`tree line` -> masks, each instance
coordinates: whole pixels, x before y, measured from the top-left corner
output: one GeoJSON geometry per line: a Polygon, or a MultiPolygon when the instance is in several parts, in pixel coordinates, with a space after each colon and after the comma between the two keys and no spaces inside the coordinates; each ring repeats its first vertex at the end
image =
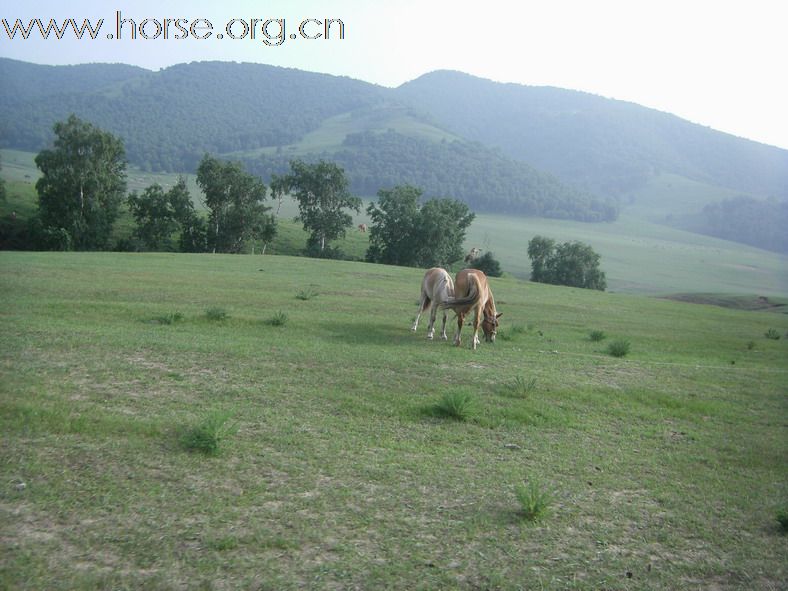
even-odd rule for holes
{"type": "MultiPolygon", "coordinates": [[[[38,209],[29,226],[31,240],[37,248],[52,250],[110,250],[112,230],[124,202],[136,223],[131,236],[113,247],[128,250],[240,253],[250,244],[263,244],[263,251],[277,233],[277,220],[269,204],[289,193],[298,202],[298,220],[308,234],[306,255],[337,258],[341,254],[331,245],[353,225],[352,212],[360,212],[361,199],[351,193],[345,171],[334,162],[320,161],[312,164],[293,159],[286,174],[273,175],[268,188],[259,177],[247,172],[241,163],[221,160],[206,153],[197,166],[197,183],[203,192],[207,216],[196,211],[184,178],[167,191],[157,183],[127,196],[125,149],[122,141],[111,134],[73,115],[54,125],[54,146],[41,151],[34,159],[42,174],[36,184],[38,209]]],[[[461,258],[465,231],[474,216],[465,203],[448,198],[419,202],[423,191],[407,185],[379,191],[380,203],[368,206],[373,219],[367,261],[406,265],[449,264],[461,258]],[[413,252],[406,254],[400,243],[404,237],[413,252]],[[398,207],[411,217],[389,215],[398,207]]]]}
{"type": "MultiPolygon", "coordinates": [[[[344,170],[334,162],[320,161],[314,164],[292,159],[288,172],[273,175],[268,188],[259,177],[247,172],[241,163],[221,160],[205,153],[197,168],[197,183],[204,193],[205,217],[196,211],[184,177],[166,192],[158,183],[127,195],[125,151],[122,140],[72,114],[66,121],[55,123],[53,147],[42,150],[34,159],[42,174],[36,184],[38,209],[29,226],[32,240],[38,248],[52,250],[105,250],[111,248],[112,230],[124,201],[135,222],[131,238],[120,247],[125,250],[239,253],[249,244],[263,244],[263,251],[277,233],[277,219],[267,201],[277,201],[289,193],[298,202],[298,220],[308,234],[305,255],[335,258],[341,254],[330,244],[343,236],[353,223],[351,212],[359,213],[362,201],[351,193],[344,170]]],[[[408,183],[377,191],[377,201],[369,204],[366,210],[371,220],[367,262],[416,267],[449,266],[462,259],[465,233],[476,216],[464,202],[451,198],[423,199],[423,190],[408,183]]],[[[605,275],[598,269],[599,257],[589,246],[576,242],[557,245],[550,239],[538,236],[529,243],[528,254],[532,260],[532,281],[605,290],[605,275]]],[[[494,277],[501,274],[500,266],[490,252],[470,264],[494,277]]],[[[0,199],[4,199],[4,185],[0,183],[0,199]]]]}
{"type": "Polygon", "coordinates": [[[704,206],[701,216],[701,223],[697,230],[702,233],[723,239],[730,240],[780,253],[788,253],[788,200],[769,199],[761,200],[745,196],[740,196],[704,206]]]}

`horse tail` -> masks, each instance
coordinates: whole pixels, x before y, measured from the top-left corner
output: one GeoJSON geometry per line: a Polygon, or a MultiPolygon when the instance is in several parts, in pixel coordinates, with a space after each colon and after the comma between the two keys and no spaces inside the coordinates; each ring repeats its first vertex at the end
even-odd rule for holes
{"type": "Polygon", "coordinates": [[[469,283],[467,296],[459,298],[451,298],[442,304],[441,308],[450,308],[456,312],[459,309],[470,307],[478,303],[482,297],[482,293],[480,281],[477,275],[473,274],[468,276],[469,283]]]}
{"type": "Polygon", "coordinates": [[[420,310],[422,313],[428,309],[431,305],[431,299],[429,295],[428,295],[426,291],[422,291],[421,298],[421,305],[420,310]]]}

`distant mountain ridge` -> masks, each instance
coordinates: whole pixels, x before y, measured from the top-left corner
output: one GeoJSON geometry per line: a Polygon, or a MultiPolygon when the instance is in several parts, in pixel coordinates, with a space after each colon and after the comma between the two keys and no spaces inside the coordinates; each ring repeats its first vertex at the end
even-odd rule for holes
{"type": "Polygon", "coordinates": [[[426,195],[457,196],[479,210],[599,221],[614,219],[618,211],[614,197],[627,195],[658,173],[672,173],[760,197],[788,197],[788,151],[729,136],[641,106],[569,90],[496,83],[457,72],[432,72],[392,90],[350,78],[264,65],[215,62],[180,64],[156,72],[121,64],[88,64],[77,66],[44,66],[0,58],[0,147],[37,151],[51,143],[53,123],[73,113],[123,138],[130,161],[144,169],[192,173],[204,152],[241,160],[262,176],[282,169],[291,158],[333,158],[345,167],[353,190],[367,195],[399,181],[422,185],[426,195]]]}
{"type": "Polygon", "coordinates": [[[788,150],[761,144],[688,122],[676,116],[630,103],[566,89],[498,83],[453,71],[435,71],[401,86],[394,92],[407,103],[433,114],[439,124],[467,138],[500,148],[510,157],[527,162],[585,189],[602,194],[621,194],[640,186],[654,173],[668,172],[716,185],[767,196],[788,197],[788,150]]]}

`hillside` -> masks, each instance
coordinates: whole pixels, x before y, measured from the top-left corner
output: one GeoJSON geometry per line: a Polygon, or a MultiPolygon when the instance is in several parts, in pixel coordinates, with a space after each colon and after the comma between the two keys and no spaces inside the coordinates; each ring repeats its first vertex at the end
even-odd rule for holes
{"type": "MultiPolygon", "coordinates": [[[[264,65],[210,62],[177,65],[156,72],[136,69],[139,75],[124,77],[119,74],[106,80],[104,69],[87,69],[79,81],[74,81],[63,88],[46,86],[44,90],[36,89],[39,80],[49,75],[51,67],[0,59],[0,79],[13,81],[0,89],[0,105],[9,116],[3,119],[0,134],[5,146],[39,151],[50,139],[52,123],[73,113],[123,138],[130,161],[146,169],[192,172],[204,152],[219,153],[284,144],[295,140],[319,126],[324,119],[380,100],[379,88],[367,83],[338,77],[264,65]]],[[[108,69],[118,68],[124,73],[128,67],[106,65],[108,69]]],[[[58,74],[67,78],[70,70],[58,74]]]]}
{"type": "MultiPolygon", "coordinates": [[[[9,78],[21,81],[0,90],[0,104],[10,115],[0,127],[1,146],[37,150],[49,141],[51,124],[72,112],[123,138],[130,162],[146,170],[193,172],[203,153],[226,154],[253,163],[251,168],[268,179],[271,172],[285,169],[290,158],[335,158],[331,153],[341,149],[340,163],[345,167],[353,191],[368,195],[397,183],[412,182],[424,187],[426,194],[459,197],[475,209],[504,210],[511,203],[517,212],[593,221],[614,219],[618,209],[613,201],[599,199],[565,185],[548,174],[436,128],[427,117],[390,100],[390,90],[351,79],[255,64],[207,62],[178,65],[156,72],[122,69],[104,82],[101,68],[75,69],[76,79],[62,86],[37,84],[50,73],[49,67],[0,59],[0,79],[9,78]],[[350,135],[385,131],[396,130],[404,139],[391,147],[392,134],[384,135],[385,146],[371,140],[361,156],[350,135]],[[469,180],[469,170],[484,172],[488,172],[469,180]],[[447,155],[446,138],[451,144],[447,155]]],[[[58,72],[59,77],[69,77],[69,72],[58,72]]]]}
{"type": "Polygon", "coordinates": [[[501,148],[508,155],[553,173],[563,180],[600,194],[625,194],[640,187],[656,173],[672,173],[709,184],[763,196],[788,197],[788,151],[739,138],[685,121],[675,116],[630,103],[565,89],[497,83],[458,72],[440,71],[427,74],[396,89],[396,95],[415,107],[432,113],[438,123],[467,138],[501,148]]]}
{"type": "Polygon", "coordinates": [[[155,72],[118,64],[51,67],[0,58],[0,106],[5,114],[0,124],[0,147],[37,151],[51,142],[51,125],[72,112],[123,138],[131,164],[150,172],[193,172],[204,152],[241,160],[267,181],[271,172],[284,171],[292,158],[337,160],[345,169],[354,192],[371,197],[381,188],[407,182],[421,186],[427,196],[459,197],[477,211],[591,221],[611,221],[632,205],[631,213],[648,210],[649,220],[784,252],[776,217],[762,212],[784,212],[779,203],[762,205],[765,198],[788,200],[788,152],[721,133],[652,109],[575,91],[492,82],[456,72],[432,72],[392,90],[353,79],[256,64],[201,62],[177,65],[155,72]],[[735,220],[720,219],[719,212],[740,211],[747,205],[748,231],[738,232],[735,220]],[[688,202],[670,187],[690,188],[688,202]],[[720,205],[722,199],[736,199],[735,207],[720,205]],[[741,201],[742,196],[761,201],[741,201]]]}
{"type": "MultiPolygon", "coordinates": [[[[390,130],[383,132],[366,131],[346,135],[340,146],[325,151],[306,154],[305,159],[321,158],[335,162],[343,167],[351,181],[351,190],[371,197],[381,188],[407,183],[423,188],[425,197],[452,197],[463,201],[477,211],[536,216],[592,222],[611,221],[618,216],[618,205],[613,199],[601,199],[559,181],[552,175],[536,170],[524,163],[518,162],[484,146],[463,141],[435,141],[390,130]]],[[[247,168],[266,179],[273,173],[282,174],[289,170],[290,155],[281,154],[273,156],[262,155],[245,161],[247,168]]]]}

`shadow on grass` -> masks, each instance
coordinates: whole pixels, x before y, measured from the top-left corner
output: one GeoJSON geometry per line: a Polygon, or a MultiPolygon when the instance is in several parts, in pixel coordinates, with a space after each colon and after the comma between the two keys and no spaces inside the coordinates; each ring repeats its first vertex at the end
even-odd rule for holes
{"type": "MultiPolygon", "coordinates": [[[[425,333],[413,333],[408,325],[398,326],[372,321],[368,322],[323,322],[317,325],[325,339],[348,344],[354,344],[382,346],[413,346],[422,342],[429,344],[428,340],[424,337],[425,333]]],[[[446,344],[441,341],[436,341],[436,344],[446,344]]]]}

